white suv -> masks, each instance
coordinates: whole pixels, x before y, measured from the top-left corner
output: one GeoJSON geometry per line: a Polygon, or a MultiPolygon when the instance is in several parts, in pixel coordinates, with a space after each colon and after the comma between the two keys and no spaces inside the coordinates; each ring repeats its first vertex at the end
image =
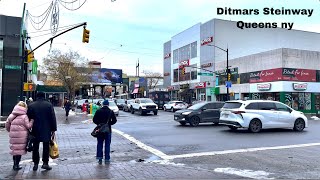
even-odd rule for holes
{"type": "Polygon", "coordinates": [[[296,131],[303,131],[304,128],[308,126],[308,121],[305,115],[301,112],[295,110],[282,103],[277,101],[259,100],[247,100],[245,101],[239,100],[235,101],[227,101],[221,109],[220,117],[219,122],[221,124],[227,125],[230,129],[235,130],[238,128],[248,128],[252,132],[258,132],[262,129],[275,128],[292,128],[296,131]]]}
{"type": "Polygon", "coordinates": [[[169,101],[168,103],[164,104],[163,109],[164,107],[164,111],[165,111],[169,110],[173,112],[177,110],[185,109],[187,108],[187,104],[182,101],[169,101]]]}

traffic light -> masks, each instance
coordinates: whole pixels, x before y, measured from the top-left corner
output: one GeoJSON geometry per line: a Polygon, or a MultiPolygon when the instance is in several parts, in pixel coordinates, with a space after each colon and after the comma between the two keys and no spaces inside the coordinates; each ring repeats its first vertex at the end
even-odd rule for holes
{"type": "Polygon", "coordinates": [[[183,67],[181,71],[181,74],[184,75],[185,75],[185,67],[183,67]]]}
{"type": "Polygon", "coordinates": [[[83,30],[83,35],[82,42],[85,43],[89,43],[89,37],[90,31],[85,28],[83,30]]]}
{"type": "Polygon", "coordinates": [[[28,50],[27,51],[27,61],[28,63],[33,62],[34,58],[34,52],[30,53],[32,51],[28,50]]]}
{"type": "Polygon", "coordinates": [[[23,91],[35,91],[36,89],[36,85],[32,83],[24,83],[24,84],[23,88],[24,86],[23,91]]]}
{"type": "Polygon", "coordinates": [[[229,82],[231,79],[231,73],[228,73],[228,77],[227,78],[229,82]]]}

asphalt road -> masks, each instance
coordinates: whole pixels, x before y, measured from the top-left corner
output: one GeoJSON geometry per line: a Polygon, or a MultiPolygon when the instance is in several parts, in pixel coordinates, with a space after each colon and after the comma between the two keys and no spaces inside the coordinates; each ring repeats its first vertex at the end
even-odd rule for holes
{"type": "Polygon", "coordinates": [[[244,174],[249,173],[249,176],[243,175],[246,177],[254,177],[258,173],[257,178],[297,178],[320,179],[320,130],[320,121],[309,120],[309,127],[302,132],[296,132],[291,129],[282,129],[264,130],[259,133],[251,133],[246,130],[230,131],[228,127],[210,124],[201,124],[197,127],[183,126],[173,120],[173,113],[160,110],[157,116],[151,114],[142,116],[125,112],[120,112],[117,123],[114,128],[133,137],[137,140],[171,157],[173,162],[180,163],[215,171],[237,174],[244,174]]]}

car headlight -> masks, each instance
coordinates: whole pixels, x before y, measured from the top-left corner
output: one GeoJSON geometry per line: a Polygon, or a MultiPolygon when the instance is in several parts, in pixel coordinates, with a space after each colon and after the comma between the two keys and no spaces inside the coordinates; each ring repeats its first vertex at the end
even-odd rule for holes
{"type": "Polygon", "coordinates": [[[156,109],[158,109],[158,106],[156,104],[156,109]]]}
{"type": "Polygon", "coordinates": [[[142,109],[146,109],[146,106],[141,106],[142,109]]]}
{"type": "Polygon", "coordinates": [[[182,115],[188,115],[192,112],[183,112],[182,115]]]}

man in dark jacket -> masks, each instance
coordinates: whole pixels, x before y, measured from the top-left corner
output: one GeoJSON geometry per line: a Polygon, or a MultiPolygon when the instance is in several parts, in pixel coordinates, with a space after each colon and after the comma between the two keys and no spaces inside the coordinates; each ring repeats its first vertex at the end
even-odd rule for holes
{"type": "Polygon", "coordinates": [[[42,92],[38,92],[37,95],[37,100],[29,105],[28,108],[27,114],[29,118],[30,119],[34,119],[34,122],[31,134],[35,135],[35,140],[33,145],[34,149],[33,147],[32,157],[34,164],[33,170],[37,172],[39,161],[40,161],[39,150],[39,145],[41,141],[43,144],[43,149],[42,158],[43,164],[41,168],[48,170],[49,170],[53,169],[48,165],[49,159],[49,143],[57,129],[57,126],[55,114],[52,104],[47,101],[45,101],[45,94],[42,92]]]}
{"type": "Polygon", "coordinates": [[[68,98],[64,104],[64,108],[66,112],[66,120],[68,120],[69,111],[70,111],[72,105],[71,104],[69,100],[68,98]]]}
{"type": "Polygon", "coordinates": [[[96,112],[93,118],[93,122],[97,125],[107,123],[109,124],[110,133],[107,133],[102,136],[97,137],[97,147],[96,160],[97,158],[99,164],[102,164],[103,154],[103,143],[105,140],[105,163],[109,163],[110,161],[110,154],[111,134],[111,125],[114,125],[117,121],[116,117],[113,111],[108,107],[109,103],[109,101],[108,100],[104,100],[102,104],[104,106],[103,107],[96,111],[96,112]]]}

